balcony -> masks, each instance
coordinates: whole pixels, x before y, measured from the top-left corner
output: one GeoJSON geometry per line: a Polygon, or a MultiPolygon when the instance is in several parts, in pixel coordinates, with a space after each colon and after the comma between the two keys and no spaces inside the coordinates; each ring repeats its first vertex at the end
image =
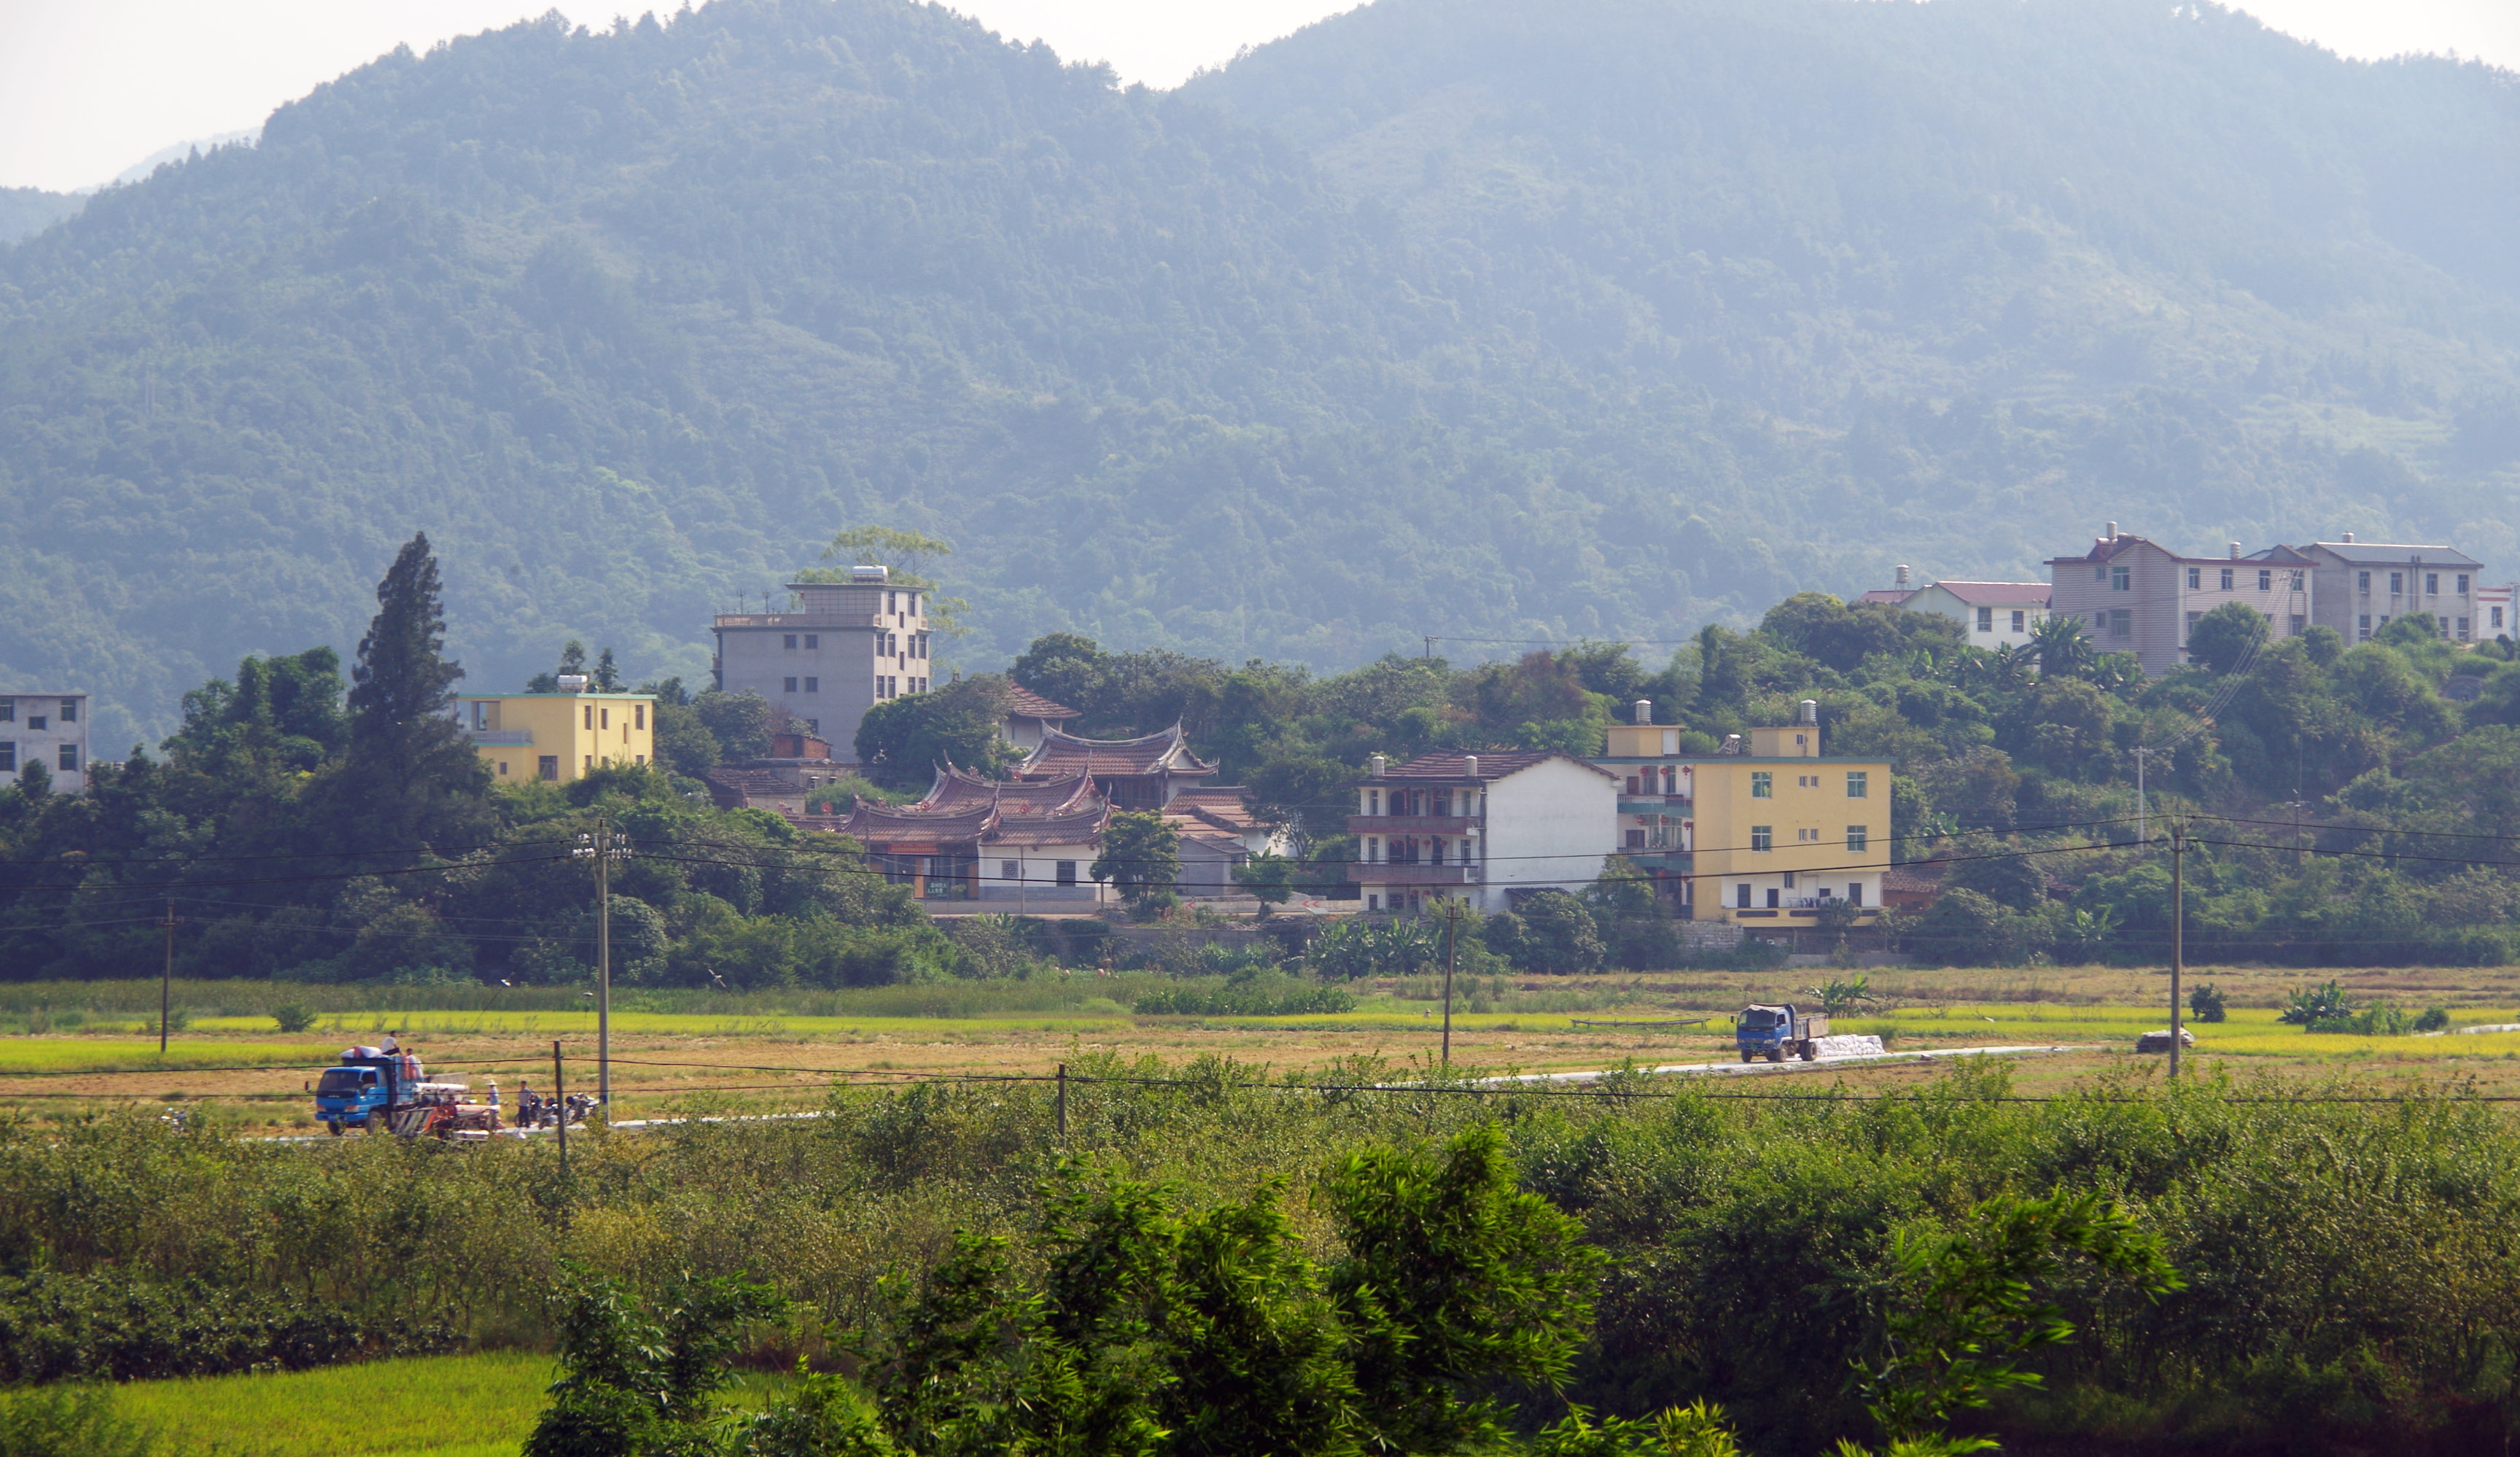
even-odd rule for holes
{"type": "Polygon", "coordinates": [[[1387,814],[1383,815],[1351,815],[1346,822],[1350,834],[1390,837],[1418,835],[1456,838],[1468,834],[1484,822],[1477,816],[1423,816],[1387,814]]]}
{"type": "Polygon", "coordinates": [[[775,628],[792,630],[832,630],[879,625],[880,615],[845,614],[782,613],[778,614],[721,614],[714,616],[713,625],[718,628],[775,628]]]}
{"type": "Polygon", "coordinates": [[[530,748],[533,742],[530,730],[524,729],[503,730],[481,729],[470,729],[465,731],[473,746],[489,748],[530,748]]]}
{"type": "Polygon", "coordinates": [[[1474,865],[1447,865],[1375,862],[1372,863],[1351,863],[1348,867],[1348,878],[1352,883],[1386,886],[1434,887],[1475,885],[1479,883],[1479,869],[1474,865]]]}
{"type": "Polygon", "coordinates": [[[1633,794],[1622,791],[1617,796],[1618,812],[1622,814],[1642,814],[1688,815],[1693,812],[1693,798],[1688,795],[1633,794]]]}

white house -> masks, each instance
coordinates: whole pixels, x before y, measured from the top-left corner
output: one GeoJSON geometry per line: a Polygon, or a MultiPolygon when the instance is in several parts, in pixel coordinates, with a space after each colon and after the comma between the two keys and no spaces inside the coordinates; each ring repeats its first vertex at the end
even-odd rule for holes
{"type": "Polygon", "coordinates": [[[1434,751],[1395,766],[1375,754],[1371,775],[1357,787],[1357,812],[1347,824],[1359,841],[1360,859],[1348,867],[1369,911],[1423,909],[1428,903],[1457,898],[1481,911],[1509,910],[1519,897],[1540,889],[1579,890],[1597,881],[1606,856],[1616,848],[1618,778],[1601,768],[1554,751],[1434,751]]]}
{"type": "Polygon", "coordinates": [[[88,760],[88,696],[83,693],[48,693],[0,696],[0,777],[14,780],[37,764],[50,772],[50,789],[56,794],[76,795],[86,789],[88,760]]]}
{"type": "Polygon", "coordinates": [[[2051,586],[2044,582],[1945,581],[1929,584],[1898,603],[1906,611],[1935,613],[1959,622],[1968,646],[1991,650],[2029,645],[2037,625],[2048,615],[2051,586]]]}

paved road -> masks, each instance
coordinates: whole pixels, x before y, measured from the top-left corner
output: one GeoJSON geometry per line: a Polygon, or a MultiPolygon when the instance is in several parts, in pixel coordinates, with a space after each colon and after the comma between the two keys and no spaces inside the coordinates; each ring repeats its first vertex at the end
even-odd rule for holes
{"type": "MultiPolygon", "coordinates": [[[[1783,1064],[1721,1062],[1642,1068],[1634,1070],[1659,1075],[1747,1076],[1813,1072],[1858,1065],[1915,1063],[1929,1064],[1943,1060],[1971,1056],[2022,1057],[2097,1049],[2090,1045],[2026,1045],[2022,1046],[1970,1047],[1827,1057],[1807,1063],[1791,1059],[1783,1064]]],[[[1617,1074],[1603,1070],[1530,1074],[1483,1080],[1494,1084],[1592,1082],[1617,1074]]]]}

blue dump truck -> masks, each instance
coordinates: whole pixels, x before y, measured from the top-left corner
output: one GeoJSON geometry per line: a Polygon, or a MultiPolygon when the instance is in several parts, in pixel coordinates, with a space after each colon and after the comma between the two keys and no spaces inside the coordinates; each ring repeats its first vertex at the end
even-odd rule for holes
{"type": "Polygon", "coordinates": [[[1749,1063],[1763,1055],[1772,1063],[1783,1063],[1790,1054],[1808,1062],[1819,1057],[1818,1041],[1829,1035],[1828,1018],[1824,1012],[1796,1010],[1795,1006],[1752,1004],[1736,1017],[1736,1043],[1742,1063],[1749,1063]]]}

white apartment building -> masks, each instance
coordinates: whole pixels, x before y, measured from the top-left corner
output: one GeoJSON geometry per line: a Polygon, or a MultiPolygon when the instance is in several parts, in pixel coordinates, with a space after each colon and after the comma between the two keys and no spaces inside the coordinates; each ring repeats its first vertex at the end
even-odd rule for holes
{"type": "Polygon", "coordinates": [[[1905,611],[1935,613],[1960,623],[1966,645],[1989,650],[2027,647],[2034,639],[2035,629],[2048,615],[2052,587],[2047,582],[2003,582],[1944,580],[1925,586],[1897,601],[1905,611]]]}
{"type": "Polygon", "coordinates": [[[1357,786],[1357,812],[1347,823],[1359,842],[1360,859],[1347,867],[1369,912],[1420,910],[1430,903],[1454,898],[1481,911],[1508,911],[1520,896],[1545,888],[1578,892],[1598,879],[1605,857],[1617,848],[1618,777],[1591,763],[1554,751],[1500,751],[1428,752],[1396,767],[1375,754],[1370,777],[1357,786]]]}
{"type": "Polygon", "coordinates": [[[717,649],[711,669],[715,687],[729,693],[756,692],[830,745],[838,758],[854,759],[854,735],[863,716],[875,704],[928,691],[930,638],[926,589],[895,586],[883,566],[855,567],[847,583],[788,582],[797,606],[791,612],[721,615],[712,620],[717,649]]]}
{"type": "Polygon", "coordinates": [[[87,784],[88,751],[88,695],[81,693],[0,695],[0,776],[14,781],[31,767],[40,766],[50,774],[50,787],[55,794],[82,794],[87,784]]]}
{"type": "Polygon", "coordinates": [[[2299,550],[2313,564],[2315,621],[2335,629],[2347,643],[2365,641],[2394,618],[2420,613],[2432,615],[2438,635],[2453,641],[2472,641],[2511,629],[2489,621],[2491,608],[2509,606],[2487,599],[2482,565],[2471,557],[2448,546],[2356,542],[2351,532],[2336,542],[2316,542],[2299,550]]]}

